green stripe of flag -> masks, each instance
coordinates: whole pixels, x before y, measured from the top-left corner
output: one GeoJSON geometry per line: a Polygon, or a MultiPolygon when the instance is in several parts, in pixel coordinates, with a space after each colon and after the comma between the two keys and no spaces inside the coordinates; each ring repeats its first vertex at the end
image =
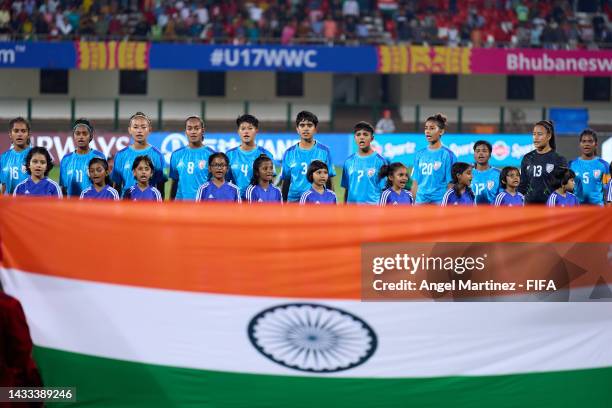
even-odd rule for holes
{"type": "Polygon", "coordinates": [[[310,408],[315,407],[380,408],[405,407],[499,408],[534,407],[543,408],[582,407],[612,408],[612,367],[570,371],[475,377],[397,378],[384,379],[282,376],[259,375],[198,370],[121,361],[37,347],[34,354],[43,375],[46,386],[72,386],[77,388],[77,404],[70,406],[105,407],[188,407],[310,408]]]}

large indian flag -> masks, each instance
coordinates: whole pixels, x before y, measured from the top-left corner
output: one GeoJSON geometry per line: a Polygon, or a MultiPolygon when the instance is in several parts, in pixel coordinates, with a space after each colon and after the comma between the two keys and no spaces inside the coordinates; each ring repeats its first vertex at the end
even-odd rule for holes
{"type": "Polygon", "coordinates": [[[178,406],[247,407],[547,407],[612,407],[612,303],[360,302],[360,245],[366,242],[395,242],[546,241],[611,242],[612,211],[599,209],[554,210],[543,208],[529,209],[345,208],[201,205],[187,204],[95,203],[0,199],[1,280],[6,291],[22,301],[36,347],[35,355],[47,386],[76,386],[78,405],[108,407],[167,407],[178,406]]]}

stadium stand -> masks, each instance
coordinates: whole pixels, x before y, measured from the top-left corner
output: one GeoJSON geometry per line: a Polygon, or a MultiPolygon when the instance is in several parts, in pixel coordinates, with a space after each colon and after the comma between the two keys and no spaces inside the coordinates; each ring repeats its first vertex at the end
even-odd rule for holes
{"type": "Polygon", "coordinates": [[[137,39],[159,41],[181,41],[240,44],[280,43],[285,44],[348,44],[421,43],[459,46],[488,47],[492,46],[561,48],[566,49],[604,47],[612,46],[612,7],[609,1],[447,0],[301,0],[291,1],[265,0],[244,2],[211,0],[203,1],[129,1],[3,0],[0,7],[0,39],[137,39]]]}

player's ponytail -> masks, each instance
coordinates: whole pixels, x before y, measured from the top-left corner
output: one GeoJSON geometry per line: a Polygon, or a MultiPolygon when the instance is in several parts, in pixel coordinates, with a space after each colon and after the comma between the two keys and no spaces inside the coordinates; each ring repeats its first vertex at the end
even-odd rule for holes
{"type": "Polygon", "coordinates": [[[447,118],[444,114],[440,113],[436,113],[436,114],[427,118],[425,122],[431,122],[429,121],[436,123],[438,127],[442,130],[445,130],[447,126],[447,118]]]}
{"type": "Polygon", "coordinates": [[[76,119],[73,125],[72,129],[73,135],[77,128],[77,127],[81,126],[85,127],[88,131],[90,135],[90,142],[93,140],[94,136],[94,132],[95,132],[93,124],[87,119],[85,118],[78,118],[80,119],[76,119]]]}
{"type": "Polygon", "coordinates": [[[554,127],[554,123],[550,120],[543,120],[536,123],[535,126],[541,126],[545,128],[547,132],[550,136],[549,145],[554,152],[556,149],[555,132],[554,127]]]}
{"type": "Polygon", "coordinates": [[[129,125],[131,128],[132,121],[137,118],[141,118],[146,120],[150,129],[152,126],[152,124],[151,119],[144,113],[139,111],[130,117],[129,121],[129,125]]]}

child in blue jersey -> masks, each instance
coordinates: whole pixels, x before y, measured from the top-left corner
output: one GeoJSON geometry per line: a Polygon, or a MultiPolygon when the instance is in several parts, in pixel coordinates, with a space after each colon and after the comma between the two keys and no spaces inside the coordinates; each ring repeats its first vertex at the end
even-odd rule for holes
{"type": "Polygon", "coordinates": [[[252,176],[250,184],[246,189],[245,196],[248,203],[271,202],[282,203],[282,193],[280,189],[273,185],[274,171],[274,164],[271,158],[265,154],[261,154],[253,163],[252,176]]]}
{"type": "Polygon", "coordinates": [[[520,171],[517,167],[508,166],[503,168],[500,175],[499,184],[503,190],[497,196],[494,204],[496,207],[503,206],[524,206],[525,199],[523,195],[517,190],[520,183],[520,171]]]}
{"type": "Polygon", "coordinates": [[[142,155],[148,156],[152,161],[154,168],[154,172],[151,182],[163,196],[164,186],[166,179],[164,172],[166,165],[165,159],[160,151],[156,148],[148,143],[147,139],[151,131],[151,121],[143,112],[138,112],[130,118],[128,131],[133,139],[133,144],[123,149],[116,154],[113,169],[111,173],[111,179],[114,184],[114,188],[123,195],[131,187],[136,183],[134,178],[132,169],[135,158],[142,155]]]}
{"type": "Polygon", "coordinates": [[[13,118],[9,123],[9,138],[13,147],[0,155],[0,194],[11,195],[18,184],[28,178],[28,174],[26,170],[25,159],[30,149],[30,133],[31,129],[28,121],[21,117],[13,118]]]}
{"type": "Polygon", "coordinates": [[[329,148],[315,140],[315,135],[317,131],[318,119],[313,113],[306,111],[302,111],[297,114],[296,121],[296,129],[300,137],[299,143],[289,148],[283,155],[282,163],[281,176],[280,176],[284,201],[295,202],[299,201],[303,193],[310,189],[310,183],[307,178],[307,173],[310,163],[316,160],[323,161],[327,166],[329,170],[329,177],[327,183],[327,188],[332,189],[331,177],[335,176],[335,172],[331,155],[329,148]]]}
{"type": "Polygon", "coordinates": [[[452,180],[451,171],[451,167],[457,160],[455,154],[447,148],[441,144],[441,138],[444,133],[447,126],[447,120],[445,116],[439,113],[428,118],[425,123],[425,135],[429,145],[416,153],[414,164],[412,170],[412,194],[415,198],[415,204],[439,204],[449,187],[452,180]]]}
{"type": "Polygon", "coordinates": [[[186,119],[185,124],[185,133],[188,139],[188,145],[179,149],[172,153],[170,161],[170,169],[169,176],[171,180],[171,199],[184,200],[195,200],[198,188],[208,180],[209,171],[208,168],[208,159],[215,152],[209,147],[203,145],[205,129],[205,125],[203,120],[196,116],[191,116],[186,119]]]}
{"type": "Polygon", "coordinates": [[[329,173],[327,164],[320,160],[316,160],[311,162],[307,171],[307,179],[311,184],[311,188],[303,193],[299,201],[300,205],[311,204],[337,204],[337,199],[335,193],[326,187],[329,179],[329,173]]]}
{"type": "Polygon", "coordinates": [[[467,205],[471,206],[476,205],[475,196],[470,186],[472,181],[472,167],[470,164],[462,162],[453,163],[451,170],[452,174],[452,186],[445,194],[442,199],[441,206],[462,205],[467,205]]]}
{"type": "Polygon", "coordinates": [[[104,154],[89,147],[94,135],[94,130],[93,125],[86,119],[82,118],[76,120],[73,126],[73,138],[75,146],[75,151],[64,156],[60,163],[60,174],[59,183],[62,188],[63,193],[69,197],[74,196],[79,197],[83,190],[91,186],[91,182],[87,175],[89,162],[95,157],[104,158],[104,154]]]}
{"type": "Polygon", "coordinates": [[[62,198],[62,194],[60,186],[52,180],[47,177],[53,166],[52,158],[47,150],[43,147],[34,147],[29,150],[25,160],[27,174],[29,174],[29,177],[17,185],[14,190],[13,196],[27,195],[28,196],[48,196],[62,198]]]}
{"type": "Polygon", "coordinates": [[[550,194],[546,204],[549,207],[571,207],[580,205],[578,198],[573,193],[576,175],[573,170],[561,167],[554,170],[553,175],[552,187],[556,189],[550,194]]]}
{"type": "Polygon", "coordinates": [[[143,155],[135,158],[132,171],[136,184],[133,185],[125,192],[124,197],[125,200],[139,201],[153,201],[162,202],[163,200],[161,193],[156,187],[149,185],[155,171],[154,165],[150,157],[143,155]]]}
{"type": "Polygon", "coordinates": [[[610,176],[609,165],[606,161],[597,156],[598,137],[595,131],[587,128],[581,132],[579,140],[581,155],[577,158],[569,163],[569,168],[575,172],[576,176],[575,194],[578,198],[581,204],[587,204],[604,206],[604,187],[610,176]]]}
{"type": "Polygon", "coordinates": [[[492,151],[492,146],[488,141],[480,140],[474,143],[474,155],[475,165],[472,172],[473,178],[471,188],[475,195],[477,204],[493,204],[496,198],[499,189],[500,171],[489,164],[492,151]]]}
{"type": "Polygon", "coordinates": [[[255,160],[263,154],[274,160],[273,155],[269,151],[262,147],[256,145],[256,136],[258,131],[259,123],[257,118],[248,114],[239,116],[236,121],[237,129],[241,142],[240,146],[230,149],[226,153],[230,161],[230,168],[227,175],[229,180],[239,187],[242,199],[246,199],[246,189],[251,184],[255,160]]]}
{"type": "Polygon", "coordinates": [[[385,181],[379,178],[379,174],[380,170],[383,166],[388,164],[387,160],[373,150],[371,144],[374,138],[374,129],[368,122],[358,122],[353,129],[355,141],[358,147],[358,152],[353,154],[348,157],[344,164],[341,185],[345,190],[345,203],[370,204],[378,204],[381,194],[385,181]]]}
{"type": "Polygon", "coordinates": [[[104,158],[95,157],[90,160],[88,167],[88,176],[91,182],[91,185],[83,190],[80,195],[80,199],[91,199],[114,200],[116,201],[120,199],[118,192],[110,186],[109,167],[108,163],[104,158]]]}
{"type": "Polygon", "coordinates": [[[379,206],[394,205],[414,205],[414,200],[412,194],[408,191],[405,188],[408,181],[408,170],[401,162],[396,162],[389,165],[386,165],[381,168],[379,178],[386,181],[386,188],[382,193],[379,202],[379,206]]]}
{"type": "Polygon", "coordinates": [[[196,201],[219,201],[236,202],[241,203],[241,199],[240,192],[237,186],[230,182],[226,181],[226,177],[229,165],[229,159],[225,153],[219,152],[209,156],[209,163],[210,177],[209,181],[200,186],[196,195],[196,201]]]}

